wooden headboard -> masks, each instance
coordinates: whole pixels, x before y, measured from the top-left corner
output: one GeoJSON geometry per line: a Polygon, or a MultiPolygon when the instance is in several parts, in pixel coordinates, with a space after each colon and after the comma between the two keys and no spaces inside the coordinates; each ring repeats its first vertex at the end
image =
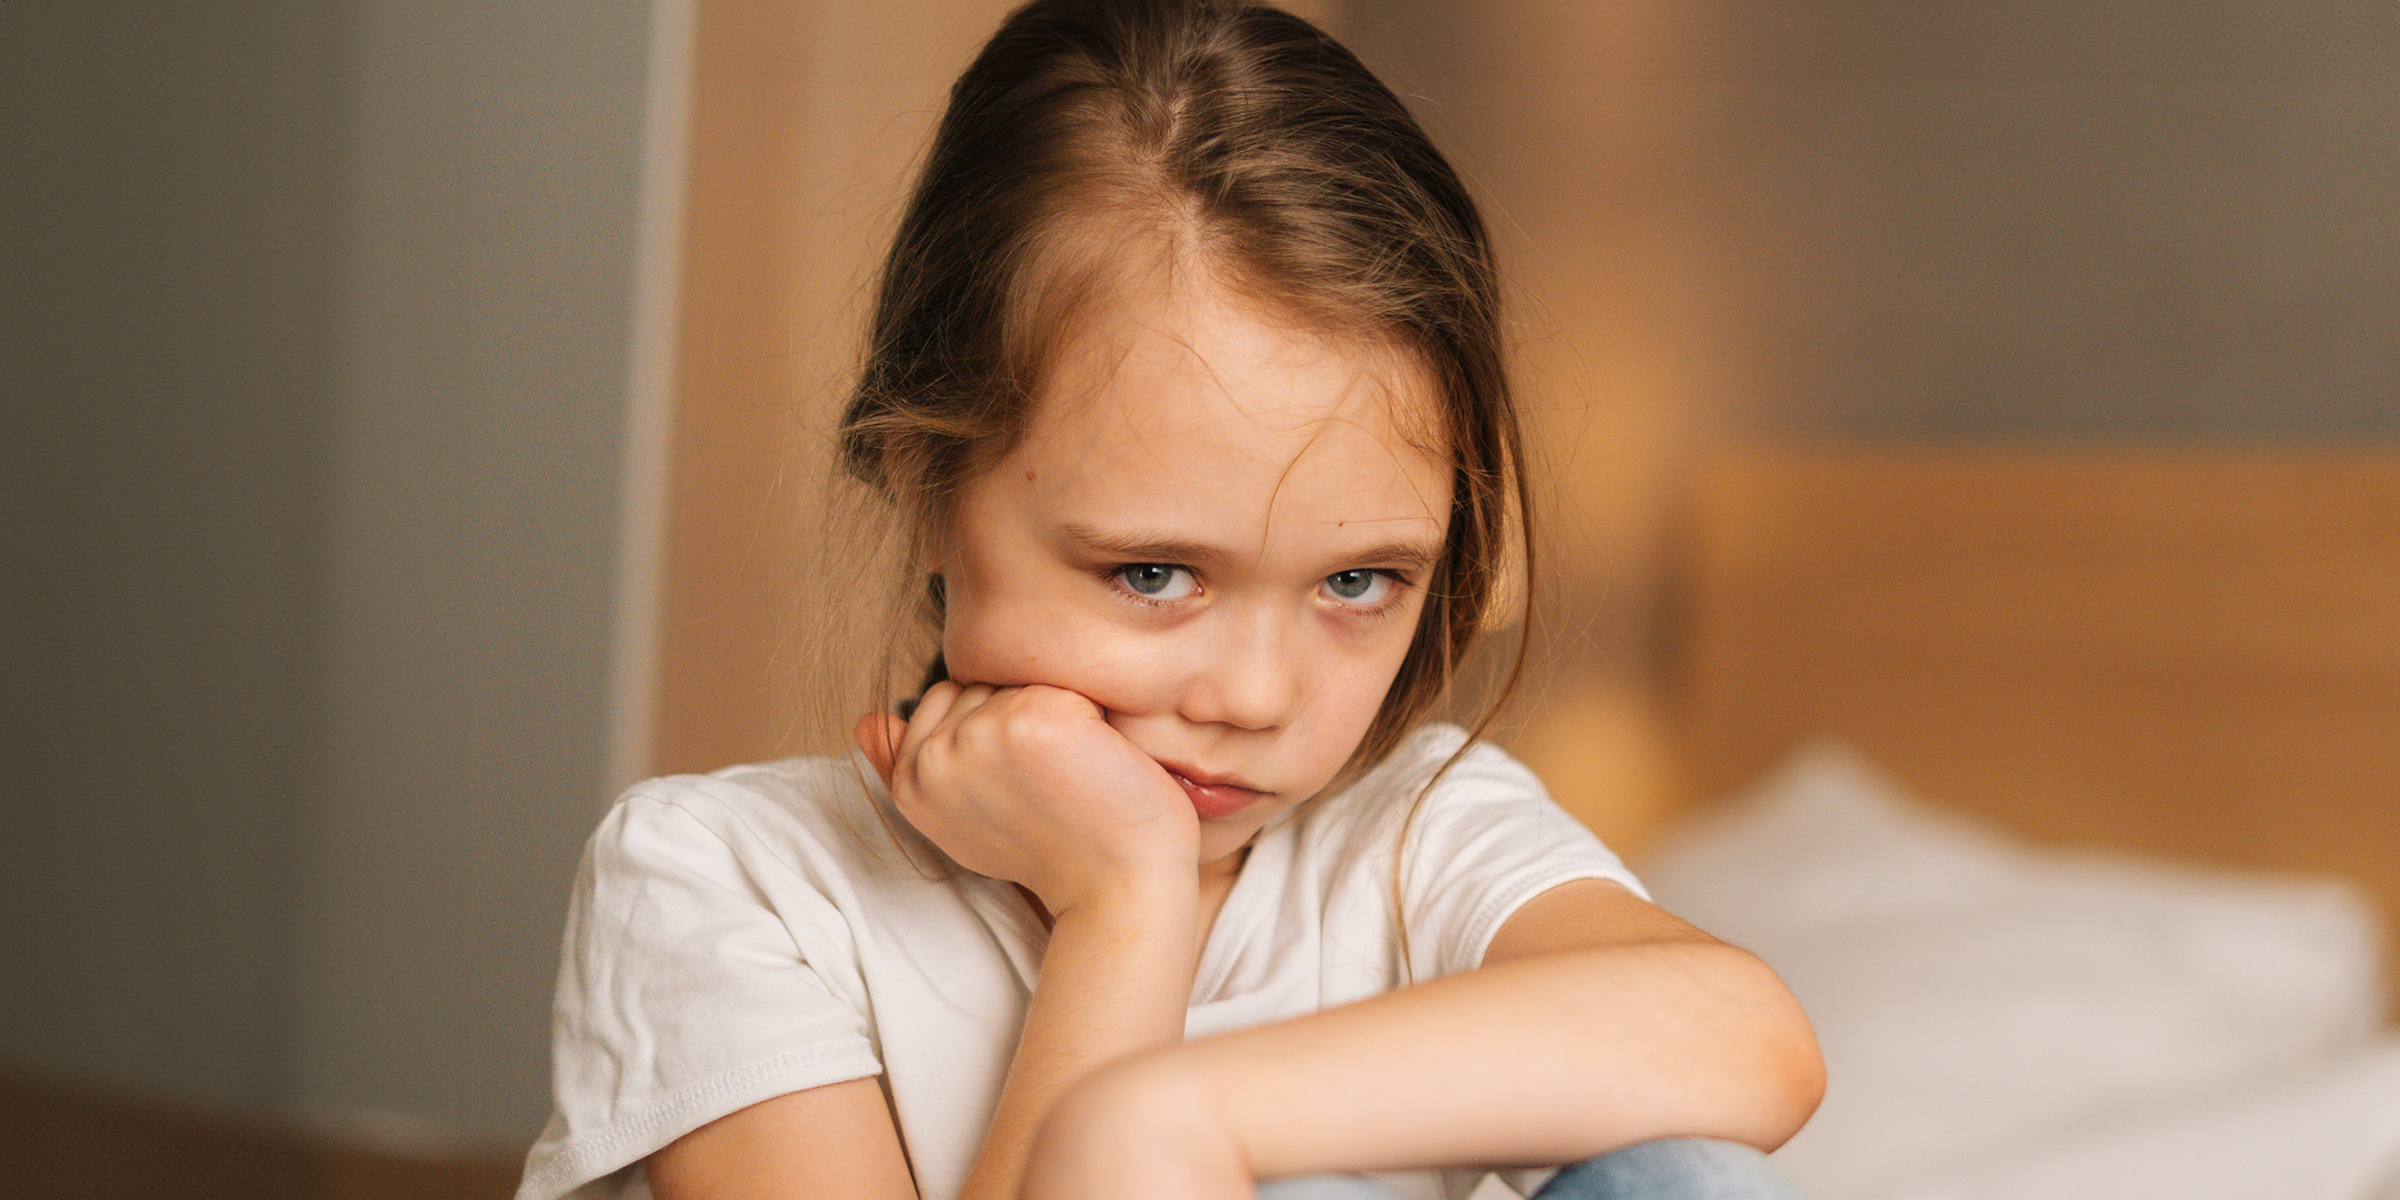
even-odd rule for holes
{"type": "Polygon", "coordinates": [[[1702,471],[1682,539],[1668,721],[1678,805],[1702,804],[1767,767],[1794,742],[1820,730],[1844,737],[1918,793],[2044,841],[2116,847],[2208,863],[2350,876],[2381,902],[2394,963],[2400,963],[2400,453],[2028,454],[1912,451],[1742,454],[1702,471]]]}

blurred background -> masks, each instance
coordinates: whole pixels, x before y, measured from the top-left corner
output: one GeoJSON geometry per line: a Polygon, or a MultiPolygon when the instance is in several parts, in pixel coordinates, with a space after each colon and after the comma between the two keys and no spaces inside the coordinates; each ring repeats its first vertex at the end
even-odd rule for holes
{"type": "MultiPolygon", "coordinates": [[[[213,0],[209,3],[0,3],[0,483],[5,519],[7,835],[0,838],[0,1062],[13,1130],[1,1147],[52,1194],[128,1194],[211,1161],[245,1163],[239,1194],[369,1194],[397,1163],[433,1164],[464,1194],[495,1194],[546,1114],[546,1005],[578,848],[614,790],[638,777],[790,751],[793,714],[777,697],[785,564],[807,556],[798,508],[852,344],[860,290],[946,84],[1008,5],[964,0],[213,0]]],[[[1898,0],[1330,0],[1310,7],[1403,93],[1472,179],[1500,236],[1553,517],[1548,649],[1519,746],[1590,805],[1639,805],[1657,784],[1650,710],[1662,614],[1662,550],[1685,472],[1722,447],[1767,443],[2392,446],[2400,436],[2400,7],[2387,0],[1915,3],[1898,0]]]]}

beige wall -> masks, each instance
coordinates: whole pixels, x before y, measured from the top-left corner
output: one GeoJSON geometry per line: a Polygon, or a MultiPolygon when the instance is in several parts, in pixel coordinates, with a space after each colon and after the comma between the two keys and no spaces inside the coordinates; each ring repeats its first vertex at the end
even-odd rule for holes
{"type": "Polygon", "coordinates": [[[949,84],[1011,5],[1002,0],[866,4],[793,0],[703,0],[697,10],[687,229],[675,387],[667,549],[652,769],[701,770],[824,746],[802,701],[803,660],[873,644],[883,615],[865,603],[881,590],[854,565],[819,556],[830,433],[855,356],[873,270],[903,204],[909,170],[930,134],[949,84]],[[817,643],[813,608],[831,609],[856,635],[817,643]]]}

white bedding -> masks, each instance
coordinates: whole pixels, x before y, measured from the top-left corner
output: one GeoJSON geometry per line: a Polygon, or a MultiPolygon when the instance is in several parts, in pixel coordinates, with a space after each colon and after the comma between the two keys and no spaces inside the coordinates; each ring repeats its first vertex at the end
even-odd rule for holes
{"type": "Polygon", "coordinates": [[[1828,1060],[1826,1104],[1777,1161],[1816,1200],[2209,1200],[2400,1200],[2400,1039],[2383,1032],[2377,933],[2370,908],[2350,886],[2035,849],[1921,805],[1841,747],[1820,743],[1662,850],[1642,873],[1664,905],[1775,964],[1810,1011],[1828,1060]]]}

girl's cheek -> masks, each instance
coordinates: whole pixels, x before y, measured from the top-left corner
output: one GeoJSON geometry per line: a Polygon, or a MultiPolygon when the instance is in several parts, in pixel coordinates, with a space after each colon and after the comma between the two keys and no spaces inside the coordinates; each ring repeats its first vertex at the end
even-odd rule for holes
{"type": "Polygon", "coordinates": [[[953,678],[999,686],[1042,684],[1077,692],[1105,709],[1140,713],[1154,708],[1174,677],[1170,649],[1155,638],[1136,637],[1105,622],[1080,620],[1070,611],[1044,607],[992,613],[954,612],[944,631],[944,654],[953,678]]]}
{"type": "Polygon", "coordinates": [[[1168,709],[1181,676],[1170,646],[1123,636],[1120,630],[1102,629],[1074,645],[1061,647],[1044,682],[1080,693],[1104,709],[1128,714],[1148,714],[1168,709]]]}

